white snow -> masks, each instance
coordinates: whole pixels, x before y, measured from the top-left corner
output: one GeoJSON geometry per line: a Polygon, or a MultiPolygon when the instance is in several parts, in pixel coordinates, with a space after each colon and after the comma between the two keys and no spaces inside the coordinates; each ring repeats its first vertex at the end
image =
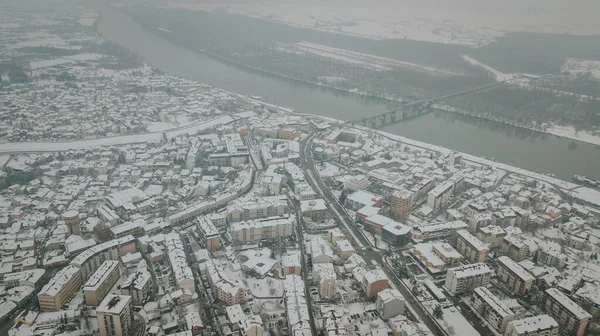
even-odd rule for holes
{"type": "Polygon", "coordinates": [[[600,79],[600,61],[589,60],[585,60],[572,58],[568,58],[565,63],[561,68],[561,72],[568,72],[572,74],[587,73],[591,73],[596,79],[600,79]]]}
{"type": "Polygon", "coordinates": [[[356,0],[305,0],[300,3],[292,1],[268,0],[199,3],[188,0],[173,0],[163,6],[173,8],[184,8],[189,10],[220,11],[267,19],[292,25],[330,32],[379,39],[405,39],[482,47],[508,32],[534,32],[560,34],[595,35],[600,31],[600,23],[596,18],[597,8],[593,0],[579,1],[575,7],[570,2],[562,0],[544,0],[544,11],[539,11],[539,2],[518,0],[488,1],[456,0],[452,1],[430,0],[374,0],[370,1],[356,0]],[[559,25],[556,21],[557,16],[562,17],[559,25]]]}
{"type": "Polygon", "coordinates": [[[502,82],[507,81],[512,79],[517,76],[513,74],[505,74],[489,66],[482,63],[467,55],[462,55],[462,58],[470,64],[484,68],[486,71],[490,72],[495,76],[496,80],[497,81],[502,82]]]}
{"type": "Polygon", "coordinates": [[[251,292],[253,296],[260,298],[279,298],[283,297],[284,288],[281,280],[268,277],[262,279],[246,278],[246,281],[251,292]]]}
{"type": "Polygon", "coordinates": [[[573,126],[568,126],[552,125],[546,128],[545,132],[562,137],[576,140],[593,144],[600,145],[600,135],[593,134],[585,131],[576,131],[573,126]]]}
{"type": "MultiPolygon", "coordinates": [[[[162,133],[158,132],[144,134],[120,136],[69,142],[22,142],[4,143],[0,144],[0,153],[44,152],[56,152],[83,149],[96,148],[104,146],[114,146],[137,143],[157,141],[161,141],[162,137],[162,133]]],[[[165,133],[168,139],[182,135],[189,134],[194,134],[200,131],[214,127],[222,124],[226,124],[233,121],[232,117],[228,115],[224,115],[217,118],[204,122],[169,131],[165,133]]]]}
{"type": "Polygon", "coordinates": [[[300,42],[293,45],[285,46],[280,46],[277,50],[298,54],[310,54],[358,65],[365,68],[377,71],[387,71],[396,68],[408,68],[415,71],[428,73],[434,75],[460,75],[459,73],[424,65],[371,55],[343,49],[335,48],[323,45],[306,42],[300,42]]]}

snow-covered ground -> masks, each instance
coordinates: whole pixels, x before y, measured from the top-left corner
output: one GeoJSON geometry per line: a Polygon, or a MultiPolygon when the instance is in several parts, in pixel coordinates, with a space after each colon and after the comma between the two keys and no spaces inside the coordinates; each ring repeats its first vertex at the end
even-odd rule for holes
{"type": "Polygon", "coordinates": [[[496,80],[497,81],[501,82],[510,80],[516,77],[518,75],[512,74],[505,74],[489,66],[482,63],[471,57],[467,55],[462,55],[462,58],[469,63],[475,66],[477,66],[481,67],[495,76],[496,80]]]}
{"type": "Polygon", "coordinates": [[[600,135],[596,135],[585,131],[576,131],[573,126],[566,126],[552,125],[546,129],[546,132],[555,135],[562,137],[576,140],[593,144],[600,145],[600,135]]]}
{"type": "Polygon", "coordinates": [[[323,162],[321,166],[321,164],[317,164],[316,167],[318,170],[319,175],[322,177],[331,177],[336,176],[340,174],[340,169],[336,166],[327,162],[323,162]]]}
{"type": "Polygon", "coordinates": [[[264,298],[282,298],[284,290],[283,283],[281,280],[268,277],[262,279],[246,278],[246,281],[251,292],[255,297],[264,298]]]}
{"type": "MultiPolygon", "coordinates": [[[[153,142],[162,140],[162,132],[155,132],[153,133],[110,137],[95,139],[78,141],[62,142],[20,142],[4,143],[0,144],[0,153],[40,152],[55,152],[82,149],[98,148],[104,146],[114,146],[145,142],[153,142]]],[[[165,133],[168,138],[172,138],[186,134],[195,134],[200,131],[214,127],[218,125],[230,123],[235,119],[228,115],[224,115],[198,124],[169,131],[165,133]]]]}
{"type": "Polygon", "coordinates": [[[600,79],[600,61],[586,60],[577,59],[573,58],[568,58],[564,64],[561,68],[561,71],[566,72],[573,74],[586,73],[591,73],[595,78],[600,79]]]}
{"type": "Polygon", "coordinates": [[[279,46],[278,50],[295,54],[309,54],[357,65],[369,69],[377,71],[385,71],[392,70],[396,68],[408,68],[415,71],[428,73],[433,75],[456,76],[461,74],[452,71],[424,65],[371,55],[343,49],[335,48],[323,45],[306,42],[301,42],[291,45],[279,46]]]}
{"type": "Polygon", "coordinates": [[[543,2],[544,11],[540,11],[539,2],[518,0],[486,1],[456,0],[452,1],[430,0],[374,0],[370,1],[356,0],[304,0],[300,2],[287,0],[261,0],[200,3],[192,0],[172,0],[162,6],[173,8],[184,8],[190,10],[213,11],[219,10],[254,17],[263,18],[296,26],[336,33],[380,39],[404,39],[481,47],[489,43],[508,32],[520,31],[559,34],[594,35],[600,31],[600,23],[595,16],[598,11],[596,0],[580,0],[575,7],[570,2],[562,0],[547,0],[543,2]],[[559,15],[561,19],[559,25],[556,20],[559,15]]]}

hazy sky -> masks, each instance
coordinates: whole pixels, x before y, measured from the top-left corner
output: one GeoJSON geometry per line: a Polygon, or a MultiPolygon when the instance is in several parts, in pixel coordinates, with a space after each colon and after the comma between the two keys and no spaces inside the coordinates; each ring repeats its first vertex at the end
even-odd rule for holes
{"type": "Polygon", "coordinates": [[[275,0],[171,0],[169,1],[154,1],[156,5],[209,11],[214,10],[222,10],[257,17],[263,17],[298,26],[376,38],[403,38],[435,42],[481,46],[489,43],[506,32],[539,32],[557,34],[600,35],[600,21],[598,17],[600,10],[600,0],[405,0],[305,0],[297,1],[275,0]]]}

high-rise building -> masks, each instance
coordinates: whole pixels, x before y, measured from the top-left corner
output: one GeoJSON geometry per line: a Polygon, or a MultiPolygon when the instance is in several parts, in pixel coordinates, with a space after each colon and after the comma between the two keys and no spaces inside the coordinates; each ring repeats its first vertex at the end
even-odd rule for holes
{"type": "Polygon", "coordinates": [[[131,311],[132,301],[131,296],[108,294],[95,311],[98,321],[100,336],[127,336],[133,334],[132,323],[132,309],[131,311]]]}
{"type": "Polygon", "coordinates": [[[413,200],[413,193],[407,190],[403,190],[399,191],[395,191],[391,196],[390,203],[391,213],[394,220],[402,222],[406,222],[410,214],[410,210],[412,206],[413,200]]]}

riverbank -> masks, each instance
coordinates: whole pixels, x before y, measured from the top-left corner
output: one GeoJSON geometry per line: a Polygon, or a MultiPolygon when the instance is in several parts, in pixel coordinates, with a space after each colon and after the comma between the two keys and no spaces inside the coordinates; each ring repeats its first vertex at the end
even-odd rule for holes
{"type": "Polygon", "coordinates": [[[542,130],[521,125],[514,122],[503,120],[498,118],[494,118],[490,116],[483,116],[442,104],[435,104],[431,106],[435,108],[435,109],[459,115],[482,119],[501,124],[524,129],[544,134],[552,135],[557,137],[594,145],[600,146],[600,136],[583,131],[577,131],[574,127],[570,126],[551,125],[542,130]]]}
{"type": "MultiPolygon", "coordinates": [[[[142,29],[151,34],[168,41],[178,46],[201,54],[224,64],[233,66],[245,71],[249,71],[263,75],[268,75],[306,85],[351,95],[372,99],[376,99],[389,104],[400,104],[407,102],[401,99],[396,99],[382,95],[374,95],[355,89],[350,90],[319,82],[308,81],[283,74],[252,66],[237,61],[194,46],[184,41],[166,30],[160,30],[154,27],[151,28],[138,21],[128,10],[111,8],[114,10],[118,10],[138,24],[142,29]]],[[[462,110],[445,105],[439,105],[441,110],[452,113],[476,118],[514,127],[556,136],[561,138],[594,145],[600,145],[600,137],[588,133],[571,131],[566,128],[560,128],[556,127],[543,130],[537,129],[523,125],[513,121],[502,120],[491,116],[462,110]]]]}

